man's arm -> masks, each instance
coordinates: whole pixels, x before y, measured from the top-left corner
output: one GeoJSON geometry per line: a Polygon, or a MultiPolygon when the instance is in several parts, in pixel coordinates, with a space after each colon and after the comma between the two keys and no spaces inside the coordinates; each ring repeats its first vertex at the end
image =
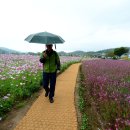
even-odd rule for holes
{"type": "Polygon", "coordinates": [[[46,59],[46,55],[47,56],[45,51],[43,52],[42,52],[40,56],[40,60],[38,60],[42,63],[45,63],[46,59]]]}

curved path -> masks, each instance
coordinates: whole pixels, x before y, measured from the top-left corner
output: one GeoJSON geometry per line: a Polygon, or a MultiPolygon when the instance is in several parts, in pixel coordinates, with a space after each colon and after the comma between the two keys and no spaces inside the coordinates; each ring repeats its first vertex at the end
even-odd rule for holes
{"type": "Polygon", "coordinates": [[[20,122],[16,127],[15,130],[77,130],[77,119],[74,101],[74,93],[76,81],[78,70],[80,64],[73,64],[64,72],[58,76],[56,85],[56,89],[55,94],[54,103],[50,103],[48,98],[44,97],[44,91],[34,103],[26,115],[20,122]]]}

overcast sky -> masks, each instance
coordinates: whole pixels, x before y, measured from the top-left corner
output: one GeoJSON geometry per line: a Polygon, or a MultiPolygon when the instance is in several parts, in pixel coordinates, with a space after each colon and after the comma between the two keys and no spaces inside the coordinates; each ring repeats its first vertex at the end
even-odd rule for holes
{"type": "Polygon", "coordinates": [[[130,47],[130,0],[1,0],[0,3],[0,47],[5,47],[17,50],[24,51],[40,52],[45,49],[45,45],[28,43],[24,40],[29,34],[47,31],[61,36],[66,42],[63,44],[57,45],[57,51],[66,51],[68,52],[77,50],[88,51],[97,51],[99,50],[124,46],[130,47]]]}

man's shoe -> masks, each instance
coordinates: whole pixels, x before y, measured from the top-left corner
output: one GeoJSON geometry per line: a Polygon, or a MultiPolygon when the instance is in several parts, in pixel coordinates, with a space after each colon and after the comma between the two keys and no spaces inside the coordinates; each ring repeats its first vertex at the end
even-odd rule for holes
{"type": "Polygon", "coordinates": [[[49,91],[46,91],[45,93],[45,97],[47,97],[49,93],[49,91]]]}
{"type": "Polygon", "coordinates": [[[52,98],[49,99],[51,104],[52,103],[54,102],[54,99],[52,98]]]}

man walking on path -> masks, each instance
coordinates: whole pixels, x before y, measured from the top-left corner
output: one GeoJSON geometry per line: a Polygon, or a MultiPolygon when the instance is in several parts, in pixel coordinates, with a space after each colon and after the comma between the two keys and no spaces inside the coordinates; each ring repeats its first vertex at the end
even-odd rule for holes
{"type": "Polygon", "coordinates": [[[57,53],[57,52],[52,49],[53,45],[51,44],[47,45],[46,46],[47,49],[44,51],[42,53],[40,57],[40,62],[43,63],[43,86],[46,92],[45,91],[45,96],[46,98],[49,94],[49,98],[51,104],[52,103],[54,102],[53,96],[54,98],[55,90],[56,80],[56,76],[57,70],[60,70],[60,59],[57,53]],[[50,89],[49,86],[49,82],[50,84],[50,89]]]}

